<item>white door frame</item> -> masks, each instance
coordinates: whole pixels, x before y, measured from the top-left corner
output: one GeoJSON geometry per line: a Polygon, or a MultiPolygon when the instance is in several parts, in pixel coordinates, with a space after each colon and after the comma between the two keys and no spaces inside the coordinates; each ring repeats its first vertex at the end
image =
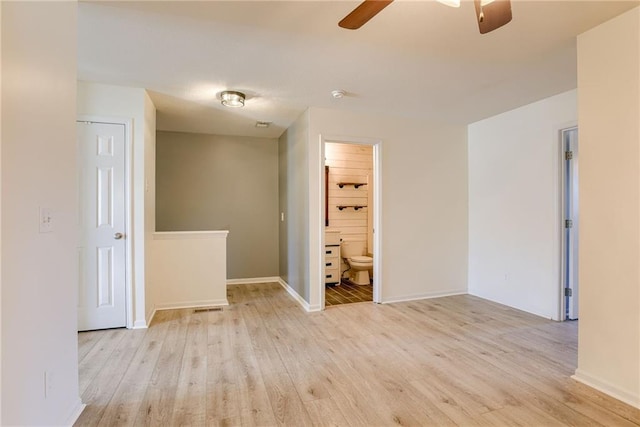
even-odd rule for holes
{"type": "Polygon", "coordinates": [[[76,122],[88,122],[108,124],[124,125],[125,131],[125,228],[124,232],[126,237],[125,246],[125,290],[126,312],[126,328],[133,329],[133,287],[132,283],[133,273],[133,258],[132,207],[132,190],[131,186],[133,147],[131,141],[133,140],[132,129],[132,119],[127,119],[108,116],[84,115],[79,115],[76,122]]]}
{"type": "MultiPolygon", "coordinates": [[[[382,287],[382,265],[381,261],[382,257],[382,180],[382,141],[378,139],[354,137],[332,136],[321,135],[320,152],[319,182],[322,183],[320,194],[319,206],[323,208],[325,201],[325,189],[324,182],[325,160],[325,143],[338,143],[360,145],[368,145],[373,147],[373,243],[373,302],[377,303],[381,303],[382,287]]],[[[319,222],[320,248],[324,248],[325,242],[325,230],[324,209],[321,208],[322,212],[322,218],[319,222]]],[[[320,309],[324,311],[325,305],[325,295],[324,274],[321,274],[322,280],[319,287],[319,293],[320,309]]],[[[319,266],[324,266],[324,250],[319,251],[320,257],[318,263],[319,266]]]]}
{"type": "MultiPolygon", "coordinates": [[[[575,121],[564,125],[558,129],[559,169],[560,176],[559,181],[560,188],[559,195],[559,220],[560,252],[559,256],[560,264],[559,297],[558,318],[561,322],[567,320],[566,311],[567,298],[565,295],[565,279],[567,272],[566,270],[567,266],[564,258],[566,254],[565,221],[568,217],[565,207],[566,189],[565,183],[566,167],[564,136],[564,132],[578,128],[578,124],[575,121]]],[[[575,271],[570,273],[571,278],[575,279],[577,272],[577,265],[578,261],[577,254],[577,240],[580,238],[576,235],[573,239],[574,241],[573,250],[570,256],[572,265],[575,271]]],[[[575,235],[579,233],[579,221],[575,214],[572,220],[575,235]]],[[[578,303],[578,299],[579,289],[574,289],[573,302],[574,308],[578,303]]],[[[579,146],[576,147],[572,147],[573,153],[573,161],[577,163],[579,146]]],[[[574,162],[572,180],[577,172],[577,165],[574,162]]],[[[575,192],[579,188],[574,188],[575,192]]]]}

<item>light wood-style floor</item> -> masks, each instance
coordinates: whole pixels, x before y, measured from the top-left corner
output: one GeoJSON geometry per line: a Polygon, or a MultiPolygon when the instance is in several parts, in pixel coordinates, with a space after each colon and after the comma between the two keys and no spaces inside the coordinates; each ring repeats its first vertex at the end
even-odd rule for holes
{"type": "Polygon", "coordinates": [[[569,379],[576,366],[577,322],[556,323],[470,296],[456,296],[413,302],[379,305],[366,303],[331,307],[320,313],[305,313],[278,284],[229,286],[230,306],[219,312],[194,313],[192,309],[159,312],[148,330],[112,330],[79,333],[80,385],[83,401],[88,404],[76,425],[135,425],[164,426],[257,425],[416,426],[420,425],[625,426],[640,426],[640,411],[569,379]]]}

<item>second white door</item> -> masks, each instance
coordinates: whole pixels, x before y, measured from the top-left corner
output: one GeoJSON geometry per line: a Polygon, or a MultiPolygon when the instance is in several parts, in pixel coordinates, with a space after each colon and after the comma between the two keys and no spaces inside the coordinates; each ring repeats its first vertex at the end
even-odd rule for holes
{"type": "Polygon", "coordinates": [[[78,330],[89,330],[122,327],[126,326],[126,285],[125,281],[126,251],[126,236],[125,128],[123,124],[84,122],[77,122],[80,177],[79,193],[80,215],[79,273],[78,330]]]}

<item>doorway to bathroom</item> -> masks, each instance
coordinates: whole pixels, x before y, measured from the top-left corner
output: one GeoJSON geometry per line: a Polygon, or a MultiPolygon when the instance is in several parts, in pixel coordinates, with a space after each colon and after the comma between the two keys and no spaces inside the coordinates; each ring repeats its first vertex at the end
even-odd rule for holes
{"type": "Polygon", "coordinates": [[[380,195],[379,174],[379,141],[332,138],[323,140],[324,177],[323,202],[324,247],[323,252],[324,281],[322,302],[325,307],[358,302],[379,302],[380,263],[379,258],[379,228],[377,224],[380,195]]]}

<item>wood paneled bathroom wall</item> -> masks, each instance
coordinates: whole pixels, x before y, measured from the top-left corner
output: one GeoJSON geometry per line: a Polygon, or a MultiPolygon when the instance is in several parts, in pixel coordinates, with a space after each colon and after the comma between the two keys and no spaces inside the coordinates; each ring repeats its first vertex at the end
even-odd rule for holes
{"type": "Polygon", "coordinates": [[[372,250],[373,162],[373,147],[368,145],[362,145],[343,143],[325,143],[325,165],[329,167],[328,196],[328,213],[329,223],[327,230],[333,231],[337,230],[341,232],[341,237],[346,240],[367,242],[367,250],[370,254],[372,250]],[[363,206],[365,207],[356,209],[350,206],[363,206]],[[338,206],[349,206],[340,210],[338,206]],[[340,183],[347,183],[340,188],[340,183]],[[367,184],[357,186],[353,184],[367,184]]]}

